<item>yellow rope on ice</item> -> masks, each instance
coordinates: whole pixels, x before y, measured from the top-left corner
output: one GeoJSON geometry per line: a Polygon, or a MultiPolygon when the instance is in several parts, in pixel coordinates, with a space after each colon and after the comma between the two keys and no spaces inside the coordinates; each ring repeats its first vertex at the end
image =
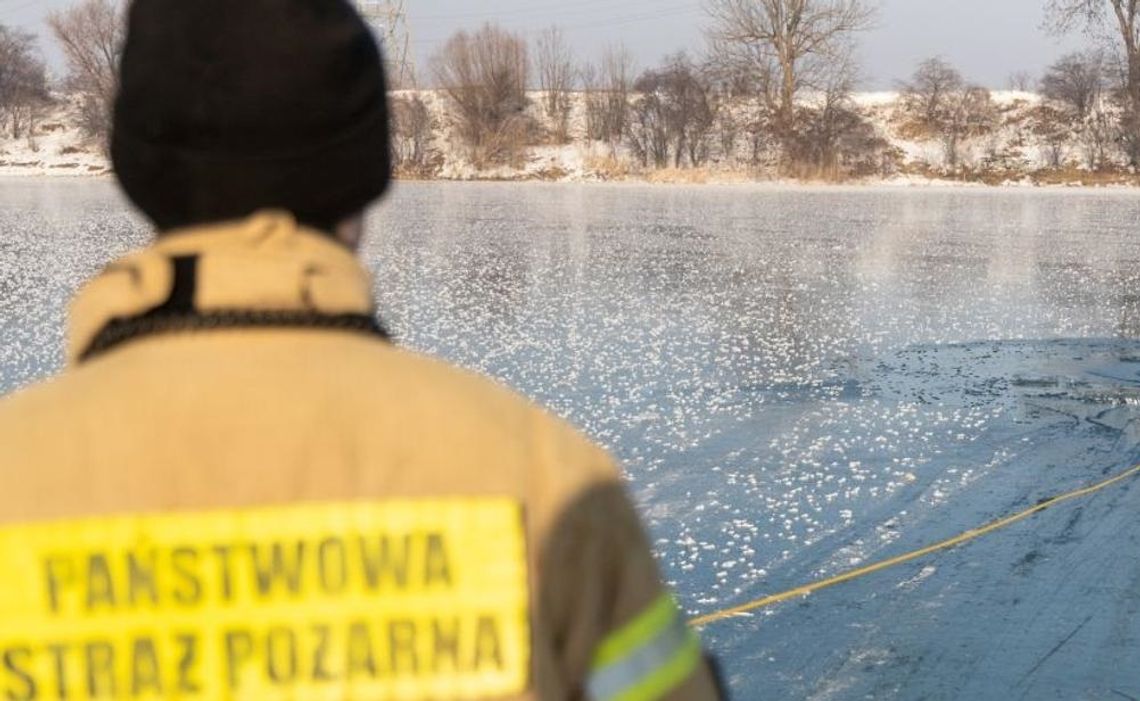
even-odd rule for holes
{"type": "Polygon", "coordinates": [[[941,551],[948,550],[1006,528],[1059,504],[1092,495],[1140,474],[1140,465],[1136,465],[1123,473],[1094,485],[1063,494],[1041,502],[1031,508],[935,544],[781,593],[772,595],[744,604],[724,609],[692,619],[689,624],[694,627],[701,627],[746,613],[798,598],[907,563],[941,551]]]}

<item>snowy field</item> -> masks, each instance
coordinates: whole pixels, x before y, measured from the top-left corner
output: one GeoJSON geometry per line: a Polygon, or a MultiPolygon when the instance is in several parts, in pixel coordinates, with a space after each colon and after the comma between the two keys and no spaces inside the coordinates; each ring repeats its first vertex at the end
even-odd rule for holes
{"type": "MultiPolygon", "coordinates": [[[[1140,197],[1124,192],[553,185],[453,184],[402,184],[372,222],[366,256],[375,270],[382,314],[400,342],[498,377],[576,423],[620,457],[652,531],[665,574],[694,616],[734,605],[948,537],[1140,462],[1140,279],[1140,197]]],[[[1127,485],[1060,507],[977,543],[805,599],[707,627],[704,640],[722,660],[737,699],[1140,699],[1140,489],[1127,485]]],[[[80,280],[146,237],[106,180],[0,180],[0,392],[46,375],[60,363],[63,304],[80,280]]]]}

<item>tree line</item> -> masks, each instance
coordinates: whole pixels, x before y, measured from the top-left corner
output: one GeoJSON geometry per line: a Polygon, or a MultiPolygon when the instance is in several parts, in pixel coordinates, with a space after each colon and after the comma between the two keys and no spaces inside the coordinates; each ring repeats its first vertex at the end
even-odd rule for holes
{"type": "MultiPolygon", "coordinates": [[[[547,28],[534,42],[494,24],[453,34],[432,58],[429,69],[436,94],[447,101],[452,129],[474,165],[519,164],[532,145],[568,143],[573,131],[644,168],[697,168],[714,163],[776,171],[791,176],[836,178],[878,172],[891,167],[898,157],[856,106],[853,96],[859,80],[858,41],[877,19],[874,0],[706,0],[707,44],[699,57],[682,51],[668,56],[658,65],[639,70],[629,51],[619,45],[608,48],[597,61],[580,63],[560,28],[547,28]]],[[[1077,162],[1090,169],[1140,165],[1140,4],[1133,0],[1044,0],[1049,31],[1058,34],[1081,31],[1090,38],[1087,50],[1061,57],[1037,80],[1023,73],[1011,77],[1012,87],[1037,90],[1044,98],[1032,111],[1030,129],[1051,165],[1058,168],[1077,162]]],[[[78,0],[74,6],[49,14],[48,25],[66,60],[66,78],[54,87],[33,36],[0,25],[0,119],[10,136],[34,135],[36,123],[61,92],[75,102],[84,132],[105,143],[123,35],[123,8],[118,0],[78,0]]],[[[993,134],[1001,125],[1001,112],[988,89],[972,83],[943,58],[931,57],[918,65],[909,79],[899,84],[900,129],[915,137],[939,141],[947,169],[960,167],[963,143],[993,134]]],[[[421,93],[398,91],[393,96],[394,155],[398,166],[411,171],[431,168],[433,135],[441,128],[421,93]]],[[[994,148],[985,160],[999,166],[1005,156],[994,148]]]]}
{"type": "Polygon", "coordinates": [[[0,126],[13,138],[27,137],[34,141],[37,125],[55,104],[59,93],[76,102],[81,129],[92,139],[104,144],[110,128],[111,109],[117,89],[117,69],[125,33],[123,9],[113,0],[84,0],[67,9],[50,13],[46,22],[66,62],[66,77],[54,87],[34,35],[0,25],[0,126]]]}

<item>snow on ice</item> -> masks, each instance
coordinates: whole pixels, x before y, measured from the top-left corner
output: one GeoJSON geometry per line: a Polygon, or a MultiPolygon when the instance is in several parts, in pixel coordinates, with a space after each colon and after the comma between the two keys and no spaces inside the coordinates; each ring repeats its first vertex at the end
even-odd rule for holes
{"type": "MultiPolygon", "coordinates": [[[[463,184],[402,184],[374,217],[364,255],[374,269],[381,312],[400,344],[448,358],[512,385],[581,427],[620,457],[653,536],[664,574],[693,615],[740,603],[934,542],[1100,478],[1140,459],[1135,419],[1140,394],[1140,275],[1140,201],[1128,193],[946,190],[463,184]]],[[[723,660],[737,698],[1059,698],[1111,698],[1114,691],[1140,697],[1140,669],[1134,663],[1140,623],[1137,491],[1123,488],[1071,508],[1051,510],[1002,535],[884,574],[708,628],[704,639],[723,660]]],[[[0,389],[9,390],[51,373],[61,362],[62,309],[77,284],[146,236],[107,182],[23,180],[5,182],[0,193],[0,389]]]]}

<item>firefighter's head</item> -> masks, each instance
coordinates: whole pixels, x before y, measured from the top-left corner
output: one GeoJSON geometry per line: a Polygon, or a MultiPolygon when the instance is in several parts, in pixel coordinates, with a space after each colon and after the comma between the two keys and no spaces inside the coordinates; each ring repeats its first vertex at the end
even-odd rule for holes
{"type": "Polygon", "coordinates": [[[288,209],[300,222],[330,233],[340,229],[382,195],[390,179],[387,108],[382,59],[372,32],[348,0],[135,0],[131,9],[113,125],[112,154],[116,175],[129,198],[163,231],[242,218],[260,209],[288,209]]]}

